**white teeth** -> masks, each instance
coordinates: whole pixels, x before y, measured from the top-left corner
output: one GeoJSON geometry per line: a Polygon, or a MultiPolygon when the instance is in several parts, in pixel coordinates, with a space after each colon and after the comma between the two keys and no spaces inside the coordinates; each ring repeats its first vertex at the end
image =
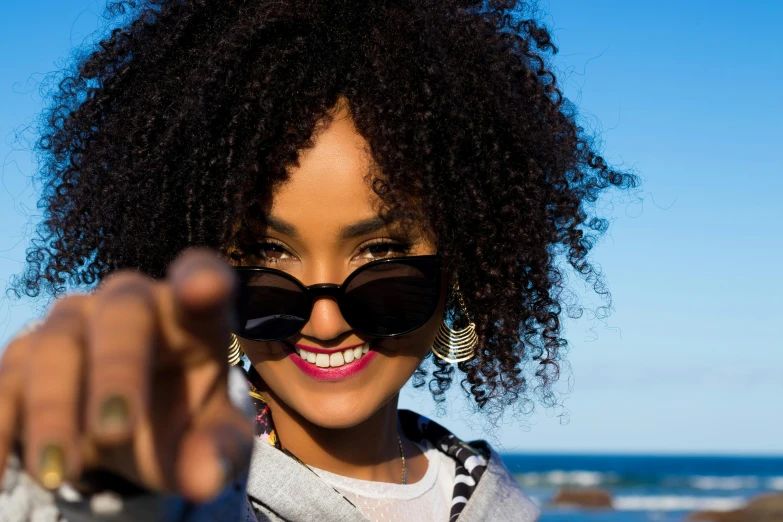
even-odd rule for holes
{"type": "Polygon", "coordinates": [[[365,344],[339,352],[333,352],[329,354],[311,352],[307,350],[296,348],[301,359],[322,368],[333,367],[339,367],[351,363],[360,359],[369,351],[369,342],[365,344]]]}
{"type": "Polygon", "coordinates": [[[316,366],[325,368],[330,366],[330,357],[328,354],[320,353],[316,355],[316,359],[315,362],[316,366]]]}
{"type": "Polygon", "coordinates": [[[329,357],[329,363],[331,367],[338,367],[344,365],[345,361],[342,352],[332,353],[329,357]]]}

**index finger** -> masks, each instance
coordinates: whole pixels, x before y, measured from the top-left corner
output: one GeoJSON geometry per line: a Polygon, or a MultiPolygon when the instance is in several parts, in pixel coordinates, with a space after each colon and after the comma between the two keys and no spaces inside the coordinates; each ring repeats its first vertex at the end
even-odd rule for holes
{"type": "Polygon", "coordinates": [[[125,442],[130,436],[137,421],[146,415],[149,399],[150,375],[153,367],[158,340],[157,306],[155,300],[155,285],[153,281],[137,273],[125,272],[112,275],[101,290],[95,295],[88,308],[87,335],[88,368],[87,377],[88,429],[101,444],[112,444],[125,442]]]}
{"type": "Polygon", "coordinates": [[[183,342],[191,353],[195,353],[196,345],[200,345],[213,355],[225,360],[225,353],[234,319],[234,294],[237,284],[235,275],[230,266],[219,258],[216,253],[206,249],[190,249],[181,254],[172,264],[169,270],[169,278],[171,283],[170,310],[182,332],[188,338],[179,338],[180,343],[171,341],[170,346],[174,347],[183,342]]]}

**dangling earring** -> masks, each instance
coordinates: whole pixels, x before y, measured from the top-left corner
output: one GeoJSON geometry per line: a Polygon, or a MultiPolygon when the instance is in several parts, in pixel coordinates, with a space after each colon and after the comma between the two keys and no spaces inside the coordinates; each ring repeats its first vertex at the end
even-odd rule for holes
{"type": "Polygon", "coordinates": [[[232,333],[231,336],[231,343],[228,349],[228,361],[230,365],[235,366],[241,363],[242,358],[244,353],[239,343],[238,337],[232,333]]]}
{"type": "Polygon", "coordinates": [[[432,353],[441,359],[451,364],[469,360],[475,357],[475,349],[478,344],[478,337],[475,331],[475,323],[470,320],[459,287],[458,283],[455,283],[453,289],[463,313],[470,323],[466,328],[459,330],[455,330],[449,327],[444,318],[437,333],[436,337],[431,348],[432,353]]]}

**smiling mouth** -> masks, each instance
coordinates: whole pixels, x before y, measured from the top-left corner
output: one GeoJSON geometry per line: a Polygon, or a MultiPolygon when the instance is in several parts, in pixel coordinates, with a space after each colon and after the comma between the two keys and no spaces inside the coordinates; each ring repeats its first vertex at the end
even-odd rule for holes
{"type": "Polygon", "coordinates": [[[326,350],[313,347],[312,351],[304,347],[285,343],[289,359],[303,372],[312,378],[322,381],[339,381],[350,377],[362,371],[375,359],[378,354],[376,341],[337,351],[326,350]]]}
{"type": "Polygon", "coordinates": [[[362,345],[340,351],[328,353],[317,353],[303,349],[304,348],[295,347],[296,352],[301,360],[319,368],[334,368],[343,366],[360,360],[369,352],[371,343],[367,342],[362,345]]]}

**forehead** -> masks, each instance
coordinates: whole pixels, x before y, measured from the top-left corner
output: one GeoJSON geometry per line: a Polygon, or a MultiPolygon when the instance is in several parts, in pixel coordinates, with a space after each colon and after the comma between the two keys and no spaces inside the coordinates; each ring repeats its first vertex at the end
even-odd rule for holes
{"type": "Polygon", "coordinates": [[[367,148],[367,142],[357,131],[348,112],[343,109],[335,111],[333,120],[318,131],[313,141],[313,146],[300,152],[298,164],[289,168],[289,179],[277,188],[273,194],[267,211],[273,216],[293,224],[304,233],[308,230],[322,231],[376,215],[380,200],[372,190],[368,177],[374,164],[367,148]]]}

